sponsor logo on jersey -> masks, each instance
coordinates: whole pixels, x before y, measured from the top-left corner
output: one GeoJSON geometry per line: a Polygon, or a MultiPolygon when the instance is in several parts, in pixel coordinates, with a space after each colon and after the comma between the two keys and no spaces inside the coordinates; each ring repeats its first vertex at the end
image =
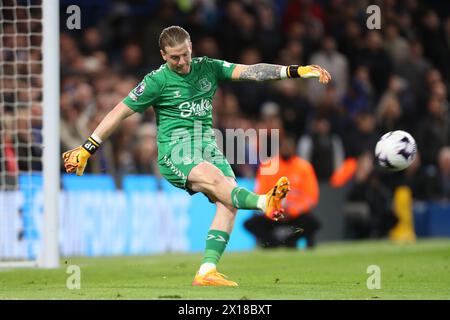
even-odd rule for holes
{"type": "Polygon", "coordinates": [[[180,91],[178,90],[176,91],[174,91],[174,97],[172,98],[177,98],[181,97],[180,91]]]}
{"type": "Polygon", "coordinates": [[[204,116],[209,113],[212,109],[212,105],[209,99],[201,99],[200,101],[186,102],[181,103],[178,107],[181,111],[180,116],[184,118],[186,118],[192,116],[192,115],[197,116],[204,116]]]}
{"type": "Polygon", "coordinates": [[[207,92],[211,89],[212,85],[210,81],[206,78],[201,78],[198,83],[202,91],[207,92]]]}

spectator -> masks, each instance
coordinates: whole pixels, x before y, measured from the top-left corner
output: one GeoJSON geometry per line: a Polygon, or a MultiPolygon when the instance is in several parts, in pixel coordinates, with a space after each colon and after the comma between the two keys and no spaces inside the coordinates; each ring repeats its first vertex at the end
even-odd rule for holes
{"type": "Polygon", "coordinates": [[[397,25],[393,23],[389,23],[385,29],[385,36],[384,47],[390,58],[393,64],[394,71],[397,71],[400,64],[409,58],[409,45],[406,39],[401,36],[398,29],[397,25]]]}
{"type": "Polygon", "coordinates": [[[274,9],[268,2],[262,2],[257,5],[257,13],[260,24],[257,39],[258,43],[258,47],[261,53],[263,61],[274,61],[276,57],[277,52],[281,44],[281,39],[279,36],[281,32],[274,9]]]}
{"type": "Polygon", "coordinates": [[[372,112],[374,108],[373,105],[375,98],[375,93],[372,85],[370,81],[370,71],[366,66],[360,65],[356,68],[355,73],[350,85],[349,89],[343,99],[343,103],[349,115],[352,117],[359,113],[366,112],[372,112]]]}
{"type": "Polygon", "coordinates": [[[315,236],[320,227],[320,222],[313,216],[312,211],[318,202],[319,194],[318,182],[313,167],[305,160],[295,155],[295,140],[291,137],[285,137],[282,141],[279,154],[271,158],[266,162],[260,166],[256,179],[256,185],[255,192],[263,193],[267,191],[271,183],[276,180],[278,176],[286,176],[290,181],[290,186],[291,190],[286,198],[284,218],[280,221],[276,222],[260,214],[255,214],[244,223],[245,228],[255,236],[258,244],[263,248],[272,248],[282,246],[293,248],[297,247],[297,242],[301,237],[305,237],[308,249],[315,247],[315,236]],[[267,174],[266,169],[268,173],[277,170],[277,174],[267,174]]]}
{"type": "Polygon", "coordinates": [[[427,106],[427,115],[422,119],[418,128],[417,142],[419,151],[421,152],[423,166],[433,165],[437,165],[437,158],[440,149],[449,144],[449,125],[448,112],[445,108],[445,104],[436,96],[431,96],[428,101],[427,106]]]}
{"type": "Polygon", "coordinates": [[[150,174],[159,176],[159,170],[157,166],[157,159],[156,136],[156,128],[154,124],[147,123],[141,125],[138,129],[137,136],[137,140],[134,148],[133,161],[135,165],[134,172],[140,174],[150,174]]]}
{"type": "Polygon", "coordinates": [[[409,53],[407,58],[399,63],[397,69],[398,75],[405,79],[409,88],[414,95],[413,104],[414,102],[413,109],[408,111],[408,117],[415,118],[417,114],[419,105],[419,101],[421,97],[426,95],[425,90],[425,82],[426,74],[431,67],[431,65],[429,61],[423,57],[423,48],[421,43],[415,39],[409,43],[409,53]]]}
{"type": "Polygon", "coordinates": [[[105,49],[103,44],[103,40],[100,33],[98,28],[93,27],[91,27],[86,29],[83,33],[82,37],[82,41],[80,45],[80,47],[82,54],[87,55],[91,55],[95,53],[95,52],[102,51],[105,49]]]}
{"type": "Polygon", "coordinates": [[[387,132],[401,129],[405,129],[402,120],[402,112],[400,104],[397,98],[393,95],[385,95],[380,101],[379,105],[377,107],[377,126],[378,130],[381,135],[387,132]]]}
{"type": "Polygon", "coordinates": [[[220,59],[221,55],[217,42],[214,37],[208,36],[204,36],[200,38],[199,37],[195,50],[195,54],[198,56],[208,56],[208,57],[220,59]]]}
{"type": "Polygon", "coordinates": [[[371,152],[374,150],[376,143],[379,139],[379,135],[376,131],[376,121],[375,117],[372,113],[364,112],[357,115],[354,120],[354,127],[349,127],[346,134],[343,138],[344,142],[344,147],[346,151],[346,157],[358,157],[367,150],[371,152]]]}
{"type": "Polygon", "coordinates": [[[438,167],[429,167],[424,178],[422,175],[422,190],[425,190],[423,195],[425,199],[436,201],[442,201],[446,202],[450,201],[450,146],[445,146],[439,150],[438,159],[438,167]]]}
{"type": "Polygon", "coordinates": [[[273,102],[268,101],[262,106],[261,111],[261,121],[258,123],[257,128],[259,132],[263,132],[260,130],[266,130],[267,134],[267,139],[263,140],[259,138],[258,145],[258,150],[260,157],[259,162],[265,162],[269,158],[273,156],[278,153],[280,139],[284,136],[286,132],[283,125],[283,121],[280,115],[280,106],[273,102]]]}
{"type": "Polygon", "coordinates": [[[313,107],[309,101],[299,92],[296,81],[289,79],[275,84],[275,92],[273,96],[273,101],[277,103],[280,107],[280,114],[283,121],[286,132],[298,138],[305,130],[307,120],[313,111],[313,107]]]}
{"type": "MultiPolygon", "coordinates": [[[[269,89],[269,84],[263,82],[259,83],[255,83],[250,81],[235,84],[231,83],[229,86],[238,99],[239,108],[242,112],[250,117],[256,117],[259,113],[259,109],[261,105],[267,98],[267,93],[269,89]]],[[[260,53],[256,48],[252,47],[248,47],[243,49],[240,55],[239,62],[243,64],[256,64],[261,62],[261,57],[260,53]]]]}
{"type": "Polygon", "coordinates": [[[145,64],[142,50],[140,46],[136,43],[128,43],[122,51],[122,59],[119,66],[119,73],[126,76],[131,76],[136,77],[140,79],[144,77],[148,73],[149,69],[147,65],[145,64]]]}
{"type": "Polygon", "coordinates": [[[344,208],[345,220],[345,227],[344,236],[348,239],[377,238],[385,237],[391,228],[395,226],[397,219],[391,208],[392,200],[392,195],[388,188],[381,182],[374,170],[372,152],[367,151],[358,156],[358,163],[353,182],[347,195],[346,204],[344,208]]]}
{"type": "Polygon", "coordinates": [[[17,126],[17,134],[15,138],[14,144],[16,145],[18,165],[18,170],[27,172],[32,171],[42,171],[42,163],[41,159],[42,155],[42,150],[39,146],[43,138],[39,135],[33,135],[32,125],[27,117],[28,113],[28,109],[18,109],[17,126]]]}
{"type": "Polygon", "coordinates": [[[338,135],[334,134],[330,131],[330,123],[325,117],[317,117],[313,120],[311,133],[303,135],[299,140],[297,148],[297,154],[302,158],[311,163],[317,175],[318,180],[322,182],[327,182],[335,170],[340,167],[344,159],[344,152],[342,140],[338,135]]]}
{"type": "Polygon", "coordinates": [[[405,80],[394,74],[389,79],[388,89],[382,95],[376,108],[377,125],[379,133],[382,134],[386,132],[400,129],[405,130],[412,130],[415,124],[411,123],[406,124],[404,114],[411,112],[413,108],[412,103],[413,99],[412,94],[406,84],[405,80]]]}
{"type": "Polygon", "coordinates": [[[339,52],[343,53],[347,58],[349,62],[350,72],[353,74],[356,68],[359,64],[358,62],[360,55],[361,55],[365,45],[364,39],[362,35],[362,31],[361,27],[356,20],[350,19],[345,22],[345,26],[344,33],[342,37],[338,38],[338,44],[339,52]]]}
{"type": "Polygon", "coordinates": [[[224,59],[231,61],[238,61],[240,50],[244,47],[255,45],[256,38],[256,20],[251,14],[247,12],[243,3],[239,1],[234,0],[232,1],[228,1],[225,6],[225,13],[219,23],[220,27],[218,30],[218,38],[221,40],[219,44],[224,57],[224,59]]]}
{"type": "MultiPolygon", "coordinates": [[[[336,43],[333,37],[324,37],[322,44],[322,50],[312,55],[309,63],[323,66],[334,76],[332,81],[336,89],[338,99],[342,98],[347,90],[349,68],[347,58],[336,50],[336,43]]],[[[314,84],[312,82],[308,82],[308,96],[311,101],[316,101],[322,97],[326,89],[325,87],[314,84]]]]}
{"type": "Polygon", "coordinates": [[[438,16],[434,10],[429,10],[424,14],[422,19],[421,34],[421,40],[425,48],[424,53],[426,57],[430,59],[434,65],[442,71],[442,75],[449,81],[450,67],[450,63],[448,58],[449,54],[449,48],[446,47],[446,41],[444,31],[441,27],[440,20],[438,16]]]}
{"type": "Polygon", "coordinates": [[[0,130],[4,132],[3,140],[0,146],[0,167],[2,170],[2,179],[0,179],[0,189],[15,189],[17,186],[17,175],[19,171],[18,161],[19,161],[16,148],[14,146],[14,135],[12,135],[14,123],[14,118],[13,114],[9,113],[4,113],[0,107],[0,130]]]}
{"type": "Polygon", "coordinates": [[[379,95],[386,89],[386,85],[388,82],[389,77],[392,71],[392,63],[390,58],[383,47],[383,39],[381,35],[378,31],[370,31],[366,37],[366,46],[357,59],[359,63],[367,66],[370,72],[371,83],[372,83],[377,95],[379,95]]]}

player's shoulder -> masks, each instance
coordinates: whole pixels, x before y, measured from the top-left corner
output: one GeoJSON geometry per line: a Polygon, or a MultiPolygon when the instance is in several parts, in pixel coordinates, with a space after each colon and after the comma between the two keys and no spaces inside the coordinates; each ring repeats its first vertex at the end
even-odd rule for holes
{"type": "Polygon", "coordinates": [[[165,77],[165,73],[167,68],[167,65],[166,64],[162,64],[160,67],[151,71],[143,78],[152,80],[155,79],[156,79],[160,77],[165,77]]]}
{"type": "Polygon", "coordinates": [[[222,59],[213,58],[206,56],[202,56],[200,57],[195,57],[192,59],[192,63],[196,65],[211,65],[218,64],[222,64],[226,61],[220,60],[222,59]]]}
{"type": "Polygon", "coordinates": [[[164,64],[158,68],[154,70],[153,70],[144,76],[143,82],[147,83],[148,84],[156,84],[160,87],[163,87],[166,80],[166,76],[167,66],[164,64]]]}
{"type": "Polygon", "coordinates": [[[233,64],[223,60],[204,56],[201,57],[197,57],[192,59],[192,65],[194,66],[194,70],[202,70],[216,73],[220,70],[222,70],[229,69],[233,64]]]}
{"type": "Polygon", "coordinates": [[[193,57],[192,59],[192,63],[195,64],[201,64],[213,62],[211,61],[214,60],[209,57],[205,56],[200,56],[202,57],[193,57]]]}

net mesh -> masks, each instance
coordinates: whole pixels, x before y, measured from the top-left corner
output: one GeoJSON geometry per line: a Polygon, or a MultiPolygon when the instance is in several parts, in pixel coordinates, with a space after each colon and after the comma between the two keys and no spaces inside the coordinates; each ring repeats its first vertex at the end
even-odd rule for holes
{"type": "Polygon", "coordinates": [[[30,0],[26,1],[14,0],[2,0],[0,4],[0,260],[17,259],[36,259],[38,232],[38,216],[42,215],[41,208],[37,202],[42,193],[42,95],[42,0],[30,0]]]}

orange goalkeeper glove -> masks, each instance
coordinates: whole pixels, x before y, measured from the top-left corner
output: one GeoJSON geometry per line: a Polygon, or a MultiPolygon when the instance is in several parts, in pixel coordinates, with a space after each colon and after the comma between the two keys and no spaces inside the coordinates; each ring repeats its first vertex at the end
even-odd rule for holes
{"type": "Polygon", "coordinates": [[[314,77],[319,78],[319,82],[325,84],[326,84],[331,80],[331,76],[328,71],[321,67],[317,65],[313,65],[301,66],[293,65],[287,67],[287,74],[288,78],[297,78],[295,77],[309,78],[314,77]]]}
{"type": "Polygon", "coordinates": [[[96,150],[100,147],[100,143],[99,143],[94,139],[91,136],[83,145],[71,150],[64,152],[62,156],[64,160],[64,166],[67,173],[72,173],[76,171],[76,175],[81,176],[86,168],[87,162],[90,156],[95,153],[96,150]]]}

